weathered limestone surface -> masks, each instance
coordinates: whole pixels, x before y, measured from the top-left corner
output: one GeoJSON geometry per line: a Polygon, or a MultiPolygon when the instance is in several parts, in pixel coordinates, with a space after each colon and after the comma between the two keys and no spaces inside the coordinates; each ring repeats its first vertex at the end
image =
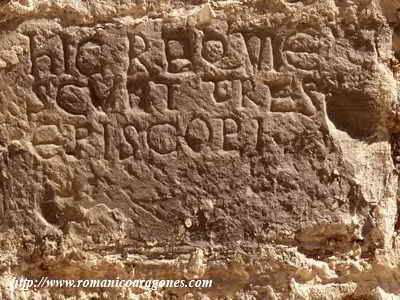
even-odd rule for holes
{"type": "Polygon", "coordinates": [[[400,6],[400,1],[353,0],[141,1],[13,0],[0,4],[0,299],[344,299],[400,299],[400,246],[398,212],[398,173],[400,169],[400,103],[398,97],[398,62],[396,55],[400,45],[400,23],[396,11],[400,6]],[[66,289],[14,291],[9,287],[12,276],[31,278],[106,279],[214,279],[214,287],[206,290],[168,289],[151,293],[139,290],[119,289],[102,290],[66,289]]]}

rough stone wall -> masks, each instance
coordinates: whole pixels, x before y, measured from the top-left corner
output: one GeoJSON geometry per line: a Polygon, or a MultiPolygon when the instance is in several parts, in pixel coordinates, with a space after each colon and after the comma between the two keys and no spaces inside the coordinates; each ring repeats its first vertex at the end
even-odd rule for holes
{"type": "Polygon", "coordinates": [[[397,11],[400,1],[349,0],[135,1],[18,0],[0,3],[0,282],[2,299],[344,299],[400,299],[400,248],[398,210],[398,174],[400,170],[400,104],[398,100],[399,63],[396,56],[400,43],[397,11]],[[170,289],[148,292],[132,289],[61,289],[14,291],[8,286],[12,276],[31,278],[41,277],[79,279],[111,278],[170,279],[195,278],[214,279],[214,287],[206,290],[170,289]]]}

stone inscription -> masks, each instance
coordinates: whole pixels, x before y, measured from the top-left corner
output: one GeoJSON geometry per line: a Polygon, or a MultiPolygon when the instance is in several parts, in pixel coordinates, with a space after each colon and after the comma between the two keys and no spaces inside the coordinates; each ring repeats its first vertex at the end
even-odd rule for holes
{"type": "Polygon", "coordinates": [[[263,122],[273,113],[297,113],[311,118],[316,114],[315,91],[305,89],[303,81],[312,79],[326,45],[310,33],[298,33],[274,43],[274,37],[252,32],[229,32],[227,23],[220,21],[201,29],[185,24],[150,21],[131,28],[121,30],[113,28],[68,28],[61,32],[26,32],[30,41],[31,75],[33,79],[33,90],[39,102],[30,112],[39,125],[35,130],[33,143],[43,157],[48,158],[58,153],[57,147],[63,147],[66,153],[80,157],[92,156],[105,159],[142,157],[151,153],[155,155],[171,155],[181,150],[192,155],[208,150],[231,153],[254,149],[262,142],[263,122]],[[61,120],[48,120],[44,113],[49,110],[58,111],[61,120]]]}

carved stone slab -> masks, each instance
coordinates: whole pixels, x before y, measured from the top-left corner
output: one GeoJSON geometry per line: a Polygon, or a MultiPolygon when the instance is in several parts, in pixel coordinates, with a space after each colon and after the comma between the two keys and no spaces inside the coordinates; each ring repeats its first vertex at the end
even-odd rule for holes
{"type": "Polygon", "coordinates": [[[262,1],[254,6],[216,1],[198,10],[193,6],[187,15],[149,14],[143,19],[118,18],[92,24],[81,24],[50,17],[10,21],[1,25],[0,50],[0,224],[21,234],[45,232],[60,244],[51,234],[61,231],[63,236],[78,236],[89,248],[107,245],[131,246],[154,245],[211,247],[216,245],[235,246],[241,243],[258,244],[278,243],[287,246],[295,246],[306,255],[328,258],[331,254],[330,242],[339,241],[345,252],[359,242],[365,254],[389,242],[387,232],[397,216],[386,223],[371,222],[371,213],[382,199],[381,193],[394,200],[394,193],[390,188],[377,192],[376,185],[390,186],[397,178],[388,171],[392,166],[389,160],[379,170],[378,157],[390,158],[390,148],[378,144],[388,136],[387,119],[394,84],[387,66],[388,25],[364,4],[339,1],[262,1]],[[373,153],[370,163],[363,164],[356,159],[369,157],[367,153],[373,153]],[[365,174],[373,175],[370,183],[362,180],[365,174]],[[245,13],[235,11],[243,7],[245,13]]]}

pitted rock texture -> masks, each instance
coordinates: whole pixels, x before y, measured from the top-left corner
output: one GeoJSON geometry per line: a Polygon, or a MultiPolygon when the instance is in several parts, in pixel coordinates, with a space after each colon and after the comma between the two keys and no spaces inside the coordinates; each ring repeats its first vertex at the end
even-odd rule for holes
{"type": "Polygon", "coordinates": [[[27,1],[5,2],[0,8],[0,138],[1,290],[3,299],[161,299],[395,299],[400,298],[398,195],[399,131],[397,15],[393,13],[400,5],[395,1],[354,0],[262,1],[116,1],[27,1]],[[116,278],[165,279],[201,278],[214,280],[214,286],[208,290],[168,289],[150,292],[134,289],[49,289],[18,291],[8,287],[11,276],[31,278],[76,279],[116,278]]]}

